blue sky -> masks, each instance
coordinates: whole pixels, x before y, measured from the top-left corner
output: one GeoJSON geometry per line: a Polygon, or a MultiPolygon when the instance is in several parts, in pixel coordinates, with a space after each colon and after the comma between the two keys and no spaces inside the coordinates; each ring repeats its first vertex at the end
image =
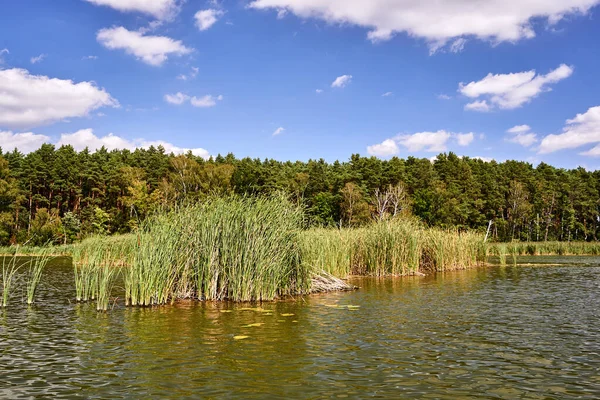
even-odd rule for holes
{"type": "Polygon", "coordinates": [[[353,152],[387,158],[393,155],[431,157],[442,151],[483,158],[527,160],[535,164],[543,161],[562,167],[600,168],[600,65],[600,0],[490,0],[475,7],[470,0],[449,0],[442,5],[433,0],[239,0],[231,1],[125,0],[5,0],[0,7],[0,145],[5,151],[17,147],[28,152],[45,142],[83,146],[134,147],[161,143],[174,152],[192,149],[199,155],[227,154],[284,160],[347,160],[353,152]]]}

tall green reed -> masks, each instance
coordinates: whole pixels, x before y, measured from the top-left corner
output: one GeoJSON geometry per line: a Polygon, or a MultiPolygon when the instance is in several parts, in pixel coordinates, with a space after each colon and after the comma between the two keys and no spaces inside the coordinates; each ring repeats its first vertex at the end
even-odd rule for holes
{"type": "Polygon", "coordinates": [[[18,263],[18,257],[19,256],[15,255],[10,257],[2,257],[2,307],[7,307],[9,303],[11,291],[12,290],[14,281],[22,265],[18,263]]]}
{"type": "Polygon", "coordinates": [[[35,302],[35,297],[37,290],[39,284],[41,280],[43,272],[47,265],[52,259],[51,253],[51,249],[45,248],[39,252],[37,256],[31,258],[29,262],[29,269],[28,273],[26,289],[27,295],[27,304],[30,305],[35,302]]]}

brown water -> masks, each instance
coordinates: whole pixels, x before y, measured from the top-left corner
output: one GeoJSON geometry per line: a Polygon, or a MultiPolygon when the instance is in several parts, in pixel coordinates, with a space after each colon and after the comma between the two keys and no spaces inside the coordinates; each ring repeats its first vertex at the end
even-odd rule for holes
{"type": "Polygon", "coordinates": [[[563,266],[494,267],[422,278],[384,279],[358,279],[359,291],[315,296],[288,302],[261,305],[273,314],[243,309],[245,305],[195,303],[148,309],[125,309],[119,302],[109,313],[96,313],[94,306],[72,304],[74,293],[71,270],[67,263],[53,265],[44,277],[37,307],[26,308],[18,291],[8,309],[0,312],[0,398],[225,398],[230,399],[279,398],[426,398],[447,399],[488,398],[567,399],[600,397],[600,258],[579,257],[575,258],[545,258],[547,263],[568,263],[563,266]],[[332,305],[350,305],[359,307],[341,308],[332,305]],[[238,341],[234,336],[249,336],[238,341]]]}

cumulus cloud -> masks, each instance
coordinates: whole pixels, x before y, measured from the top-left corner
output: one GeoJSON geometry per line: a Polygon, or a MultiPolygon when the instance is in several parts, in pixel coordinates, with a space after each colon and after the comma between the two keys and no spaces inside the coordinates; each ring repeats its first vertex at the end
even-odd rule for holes
{"type": "Polygon", "coordinates": [[[84,0],[93,4],[103,6],[107,6],[122,12],[138,12],[155,17],[160,20],[168,20],[174,17],[179,11],[180,6],[177,0],[84,0]]]}
{"type": "Polygon", "coordinates": [[[472,143],[475,137],[474,133],[454,133],[443,130],[433,132],[422,132],[411,134],[400,134],[393,138],[387,139],[381,143],[370,146],[367,149],[369,154],[382,157],[395,155],[399,153],[399,145],[405,148],[410,152],[417,152],[421,151],[430,152],[443,152],[447,150],[448,141],[453,140],[458,146],[467,146],[472,143]]]}
{"type": "Polygon", "coordinates": [[[434,51],[449,44],[451,51],[460,51],[464,46],[464,39],[470,37],[495,43],[512,42],[535,37],[533,22],[543,20],[552,26],[567,16],[585,14],[594,6],[600,3],[600,0],[491,0],[481,1],[474,4],[472,0],[377,0],[362,1],[331,0],[253,0],[248,7],[259,9],[274,9],[280,16],[282,11],[293,13],[302,18],[316,18],[331,23],[360,26],[369,30],[367,36],[372,42],[388,40],[398,33],[403,33],[426,40],[434,51]]]}
{"type": "Polygon", "coordinates": [[[46,58],[46,54],[40,54],[40,55],[35,57],[31,57],[30,60],[31,64],[35,64],[40,62],[44,60],[46,58]]]}
{"type": "Polygon", "coordinates": [[[331,85],[332,88],[342,88],[348,85],[352,80],[352,75],[344,75],[337,77],[331,85]]]}
{"type": "Polygon", "coordinates": [[[177,105],[181,105],[189,101],[192,106],[202,108],[212,107],[216,105],[218,101],[224,100],[222,95],[217,96],[207,95],[200,97],[192,97],[184,93],[179,92],[174,94],[168,94],[164,96],[165,101],[171,104],[177,105]]]}
{"type": "Polygon", "coordinates": [[[190,96],[180,92],[179,92],[175,94],[168,94],[164,96],[165,101],[171,104],[177,105],[181,105],[182,104],[190,99],[190,96]]]}
{"type": "Polygon", "coordinates": [[[191,105],[195,107],[205,108],[208,107],[212,107],[216,105],[218,101],[222,101],[224,96],[220,95],[215,97],[211,95],[204,95],[206,96],[198,97],[193,96],[190,100],[191,105]]]}
{"type": "Polygon", "coordinates": [[[191,53],[193,49],[184,46],[182,42],[165,36],[156,36],[146,35],[141,32],[130,31],[123,27],[114,27],[100,30],[97,34],[97,41],[106,48],[113,50],[123,50],[127,53],[148,64],[154,66],[161,66],[171,55],[178,56],[185,55],[191,53]]]}
{"type": "Polygon", "coordinates": [[[480,101],[476,101],[469,103],[464,106],[465,110],[483,112],[487,112],[491,110],[491,108],[489,104],[488,104],[486,100],[482,100],[480,101]]]}
{"type": "Polygon", "coordinates": [[[545,75],[536,74],[535,70],[516,73],[502,74],[489,74],[480,81],[475,81],[465,84],[461,82],[459,85],[459,92],[464,95],[473,99],[484,98],[484,99],[467,104],[464,109],[476,111],[488,111],[494,108],[507,109],[514,109],[522,106],[537,97],[540,93],[550,91],[549,85],[558,82],[571,76],[573,72],[573,67],[562,64],[557,68],[545,75]]]}
{"type": "Polygon", "coordinates": [[[70,80],[65,80],[38,75],[31,75],[27,70],[21,69],[0,70],[0,127],[33,127],[52,123],[69,118],[86,116],[92,111],[102,107],[119,107],[119,103],[107,92],[103,88],[98,88],[94,82],[83,82],[75,83],[70,80]]]}
{"type": "Polygon", "coordinates": [[[382,97],[388,97],[393,95],[393,92],[387,92],[383,94],[382,97]]]}
{"type": "Polygon", "coordinates": [[[218,19],[224,15],[223,11],[216,9],[207,9],[198,11],[195,15],[196,25],[201,32],[207,30],[215,24],[218,20],[218,19]]]}
{"type": "Polygon", "coordinates": [[[468,133],[462,134],[464,133],[458,133],[455,135],[458,146],[463,146],[463,147],[467,146],[473,142],[474,138],[474,133],[468,133]]]}
{"type": "Polygon", "coordinates": [[[319,94],[323,93],[323,90],[321,89],[316,89],[315,93],[316,92],[318,94],[319,94]]]}
{"type": "Polygon", "coordinates": [[[281,127],[277,128],[273,133],[272,136],[277,136],[281,134],[285,131],[285,128],[281,127]]]}
{"type": "Polygon", "coordinates": [[[450,100],[451,98],[451,97],[445,94],[440,94],[436,96],[438,97],[437,98],[441,100],[450,100]]]}
{"type": "Polygon", "coordinates": [[[391,139],[385,139],[382,143],[373,145],[367,147],[368,154],[373,156],[380,157],[388,157],[396,155],[399,153],[399,148],[395,140],[391,139]]]}
{"type": "Polygon", "coordinates": [[[13,151],[16,147],[21,153],[29,153],[39,148],[43,143],[48,143],[50,139],[48,136],[35,134],[31,132],[21,133],[14,133],[11,131],[0,131],[0,147],[3,152],[13,151]]]}
{"type": "Polygon", "coordinates": [[[538,141],[536,133],[531,132],[530,126],[526,125],[519,125],[507,130],[508,135],[506,139],[507,141],[518,144],[524,147],[529,147],[538,141]]]}
{"type": "Polygon", "coordinates": [[[444,130],[440,130],[436,132],[422,132],[409,135],[401,135],[397,137],[398,143],[407,148],[408,151],[415,152],[419,151],[436,152],[441,152],[447,149],[446,145],[452,134],[444,130]]]}
{"type": "Polygon", "coordinates": [[[74,147],[77,151],[81,151],[87,147],[92,152],[104,147],[108,150],[123,149],[135,150],[137,148],[148,148],[151,146],[157,147],[162,144],[167,153],[184,154],[190,151],[195,155],[205,158],[209,158],[209,152],[202,148],[182,148],[161,140],[153,141],[142,139],[131,140],[115,135],[111,133],[102,137],[95,135],[93,129],[83,129],[73,133],[63,133],[57,143],[57,146],[70,145],[74,147]]]}
{"type": "Polygon", "coordinates": [[[588,109],[585,113],[579,114],[574,118],[567,121],[562,134],[552,134],[544,137],[540,144],[539,151],[542,154],[554,152],[561,150],[578,148],[590,144],[596,144],[596,146],[579,154],[589,156],[600,156],[600,106],[596,106],[588,109]]]}

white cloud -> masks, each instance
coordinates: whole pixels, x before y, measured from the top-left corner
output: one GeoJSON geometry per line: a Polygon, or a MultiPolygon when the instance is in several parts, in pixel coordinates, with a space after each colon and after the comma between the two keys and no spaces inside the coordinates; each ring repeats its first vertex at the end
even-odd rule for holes
{"type": "Polygon", "coordinates": [[[397,143],[392,139],[385,139],[382,143],[373,145],[367,147],[368,154],[373,156],[380,157],[388,157],[396,155],[400,152],[397,143]]]}
{"type": "Polygon", "coordinates": [[[196,25],[201,32],[207,30],[215,24],[218,20],[218,19],[224,15],[223,11],[215,9],[209,9],[205,10],[201,10],[195,14],[196,25]]]}
{"type": "Polygon", "coordinates": [[[463,51],[465,46],[467,42],[467,40],[463,38],[459,38],[455,40],[454,40],[450,46],[450,52],[455,53],[459,53],[463,51]]]}
{"type": "Polygon", "coordinates": [[[412,152],[421,151],[423,150],[429,152],[441,152],[446,150],[446,145],[452,134],[443,130],[442,130],[435,132],[422,132],[409,135],[400,135],[397,139],[399,144],[405,147],[412,152]]]}
{"type": "Polygon", "coordinates": [[[82,60],[97,60],[98,58],[98,56],[92,55],[88,55],[90,56],[86,56],[82,57],[82,60]]]}
{"type": "Polygon", "coordinates": [[[475,99],[483,97],[487,99],[468,104],[464,109],[478,111],[488,111],[493,108],[497,107],[501,109],[512,109],[517,108],[529,102],[540,94],[551,90],[548,85],[558,82],[571,76],[573,72],[573,67],[562,64],[556,69],[545,75],[536,75],[536,71],[532,70],[518,73],[500,74],[494,75],[490,73],[486,77],[479,81],[474,81],[465,85],[462,81],[459,85],[459,92],[467,97],[475,99]]]}
{"type": "Polygon", "coordinates": [[[100,44],[109,49],[113,50],[120,49],[146,63],[153,66],[160,66],[167,60],[170,55],[181,56],[191,53],[192,49],[188,48],[180,41],[163,36],[156,36],[144,35],[142,32],[130,31],[123,27],[114,27],[100,30],[97,34],[97,39],[100,44]]]}
{"type": "Polygon", "coordinates": [[[149,15],[161,20],[167,20],[173,18],[179,11],[179,5],[177,0],[84,0],[96,5],[107,6],[122,12],[138,12],[149,15]]]}
{"type": "Polygon", "coordinates": [[[180,74],[177,78],[177,79],[186,81],[188,80],[195,79],[197,76],[199,72],[199,68],[195,67],[191,67],[191,72],[188,74],[180,74]]]}
{"type": "Polygon", "coordinates": [[[323,93],[323,90],[321,89],[316,89],[316,93],[319,94],[323,93]]]}
{"type": "Polygon", "coordinates": [[[36,150],[44,143],[48,143],[50,139],[48,136],[35,134],[31,132],[23,133],[14,133],[11,131],[0,131],[0,147],[3,152],[13,151],[16,147],[21,153],[29,153],[36,150]]]}
{"type": "Polygon", "coordinates": [[[458,146],[467,146],[472,143],[475,138],[474,133],[454,133],[443,130],[434,132],[422,132],[411,134],[400,134],[393,138],[384,140],[382,143],[370,146],[367,149],[369,154],[382,157],[394,155],[399,153],[399,146],[403,146],[410,152],[417,152],[421,151],[430,152],[443,152],[447,150],[448,143],[452,138],[458,146]]]}
{"type": "Polygon", "coordinates": [[[92,129],[83,129],[73,133],[63,133],[57,143],[57,146],[70,145],[74,147],[76,151],[81,151],[87,147],[92,152],[104,147],[108,150],[123,149],[135,150],[137,148],[148,148],[152,146],[156,147],[162,145],[165,149],[167,153],[183,154],[191,151],[194,155],[209,159],[209,152],[202,148],[181,148],[170,143],[159,140],[155,141],[150,141],[143,139],[139,139],[131,140],[120,137],[111,133],[102,137],[95,135],[92,129]]]}
{"type": "Polygon", "coordinates": [[[337,77],[331,85],[332,88],[342,88],[348,85],[352,80],[352,75],[344,75],[337,77]]]}
{"type": "Polygon", "coordinates": [[[451,98],[451,97],[445,94],[440,94],[436,96],[438,97],[437,98],[441,100],[450,100],[451,98]]]}
{"type": "Polygon", "coordinates": [[[175,94],[168,94],[164,96],[165,101],[171,104],[177,105],[181,105],[189,101],[192,106],[201,108],[212,107],[216,105],[218,101],[224,100],[222,95],[217,96],[207,95],[200,97],[192,97],[183,93],[179,92],[175,94]]]}
{"type": "Polygon", "coordinates": [[[530,131],[531,129],[529,125],[518,125],[506,131],[509,133],[515,134],[524,133],[530,131]]]}
{"type": "Polygon", "coordinates": [[[6,48],[0,50],[0,65],[4,63],[3,55],[6,54],[10,54],[9,50],[6,48]]]}
{"type": "Polygon", "coordinates": [[[474,133],[467,133],[465,134],[461,133],[457,133],[455,136],[458,145],[464,147],[469,145],[473,142],[474,138],[474,133]]]}
{"type": "Polygon", "coordinates": [[[190,99],[190,102],[192,106],[201,108],[212,107],[216,105],[218,100],[219,101],[223,100],[223,96],[221,95],[215,97],[211,95],[204,95],[206,96],[199,97],[195,97],[195,96],[190,99]]]}
{"type": "Polygon", "coordinates": [[[594,148],[579,154],[590,156],[600,156],[600,106],[589,108],[584,114],[579,114],[574,118],[566,121],[566,125],[563,129],[563,133],[559,134],[552,134],[544,137],[540,144],[539,153],[544,154],[566,149],[572,149],[591,144],[596,144],[594,148]]]}
{"type": "Polygon", "coordinates": [[[387,92],[383,94],[382,97],[388,97],[393,95],[393,92],[387,92]]]}
{"type": "Polygon", "coordinates": [[[483,100],[479,101],[475,101],[471,103],[466,104],[464,108],[466,110],[483,112],[487,112],[491,110],[491,108],[488,104],[486,100],[483,100]]]}
{"type": "Polygon", "coordinates": [[[118,101],[113,98],[103,88],[98,88],[94,82],[83,82],[75,83],[70,80],[65,80],[38,75],[31,75],[27,70],[21,69],[0,70],[0,127],[33,127],[52,123],[69,118],[86,116],[92,111],[105,106],[114,107],[119,107],[118,101]]]}
{"type": "Polygon", "coordinates": [[[472,157],[469,157],[476,160],[480,160],[486,163],[492,162],[494,159],[489,157],[476,156],[472,157]]]}
{"type": "Polygon", "coordinates": [[[281,127],[277,128],[273,133],[272,136],[277,136],[281,134],[285,131],[285,128],[281,127]]]}
{"type": "Polygon", "coordinates": [[[30,60],[31,64],[35,64],[40,62],[44,60],[46,58],[46,54],[40,54],[40,55],[35,57],[31,57],[30,60]]]}
{"type": "Polygon", "coordinates": [[[530,126],[526,125],[519,125],[507,130],[508,135],[506,140],[513,143],[516,143],[524,147],[529,147],[538,141],[536,133],[531,132],[530,126]]]}
{"type": "Polygon", "coordinates": [[[175,94],[168,94],[164,96],[165,101],[171,104],[177,105],[181,105],[182,104],[190,99],[190,96],[187,95],[180,92],[179,92],[175,94]]]}
{"type": "Polygon", "coordinates": [[[470,37],[495,43],[515,41],[535,37],[534,21],[543,20],[552,26],[567,16],[587,13],[590,8],[600,3],[600,0],[489,0],[474,2],[470,0],[371,0],[367,1],[355,0],[253,0],[248,7],[259,9],[275,9],[280,16],[281,11],[291,12],[302,18],[317,18],[330,23],[359,26],[369,30],[367,37],[373,41],[387,40],[400,32],[426,40],[429,44],[431,49],[436,50],[450,43],[455,50],[462,49],[463,43],[456,40],[470,37]]]}

